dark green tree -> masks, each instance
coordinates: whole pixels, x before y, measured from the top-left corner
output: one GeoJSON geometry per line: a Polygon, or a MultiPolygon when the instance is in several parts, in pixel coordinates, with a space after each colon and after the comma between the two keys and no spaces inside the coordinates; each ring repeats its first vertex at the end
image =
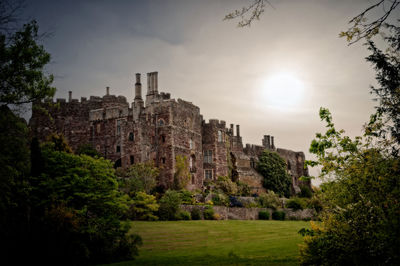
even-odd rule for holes
{"type": "Polygon", "coordinates": [[[101,157],[101,154],[92,146],[94,145],[88,144],[81,144],[83,145],[79,145],[76,151],[76,154],[80,155],[83,154],[93,157],[101,157]]]}
{"type": "Polygon", "coordinates": [[[291,178],[287,172],[287,166],[285,161],[275,152],[265,150],[261,155],[258,162],[257,166],[257,170],[264,178],[263,184],[266,189],[271,190],[277,193],[282,196],[289,197],[290,193],[291,183],[292,183],[291,178]]]}
{"type": "Polygon", "coordinates": [[[46,52],[43,46],[38,44],[38,24],[33,20],[32,22],[25,24],[21,30],[14,33],[8,39],[4,32],[0,33],[0,105],[19,105],[29,103],[51,97],[54,95],[56,89],[50,85],[54,80],[52,75],[45,75],[44,69],[45,65],[49,63],[50,59],[50,54],[46,52]]]}

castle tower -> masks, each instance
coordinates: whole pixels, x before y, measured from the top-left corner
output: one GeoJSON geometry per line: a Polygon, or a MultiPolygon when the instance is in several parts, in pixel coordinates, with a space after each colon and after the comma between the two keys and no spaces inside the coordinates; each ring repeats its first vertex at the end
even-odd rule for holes
{"type": "Polygon", "coordinates": [[[136,73],[135,93],[134,103],[132,104],[133,114],[134,119],[136,122],[139,118],[142,110],[143,110],[144,104],[141,93],[142,88],[141,81],[140,79],[141,75],[140,73],[136,73]]]}

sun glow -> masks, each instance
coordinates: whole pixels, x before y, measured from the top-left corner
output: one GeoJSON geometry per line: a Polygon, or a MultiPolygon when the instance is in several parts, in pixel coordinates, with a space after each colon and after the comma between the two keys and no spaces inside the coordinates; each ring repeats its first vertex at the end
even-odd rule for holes
{"type": "Polygon", "coordinates": [[[304,93],[304,83],[294,75],[290,73],[282,72],[280,73],[274,74],[266,78],[262,83],[262,90],[263,100],[267,103],[269,107],[281,108],[285,108],[294,107],[299,104],[303,97],[304,93]]]}

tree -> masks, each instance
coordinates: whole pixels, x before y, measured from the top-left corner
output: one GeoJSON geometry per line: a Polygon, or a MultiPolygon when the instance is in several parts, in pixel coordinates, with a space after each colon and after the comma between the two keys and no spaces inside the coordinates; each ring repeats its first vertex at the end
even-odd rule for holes
{"type": "Polygon", "coordinates": [[[178,155],[176,157],[175,169],[174,178],[174,188],[177,190],[184,189],[188,183],[191,178],[191,172],[190,174],[189,164],[186,156],[178,155]]]}
{"type": "Polygon", "coordinates": [[[133,199],[133,203],[130,211],[132,219],[137,220],[158,220],[158,217],[153,214],[158,211],[159,207],[159,205],[157,204],[155,196],[146,194],[145,192],[140,192],[140,191],[135,194],[135,195],[133,199]]]}
{"type": "Polygon", "coordinates": [[[308,163],[322,165],[322,177],[328,177],[328,181],[322,185],[322,196],[325,207],[321,225],[314,224],[311,231],[305,232],[304,244],[301,248],[301,264],[308,265],[398,265],[400,261],[400,201],[400,185],[399,158],[388,152],[386,145],[391,146],[390,142],[376,142],[376,138],[368,134],[365,138],[357,137],[354,140],[344,135],[344,131],[335,129],[330,112],[322,107],[320,113],[321,119],[327,123],[327,130],[324,134],[316,133],[316,139],[312,141],[310,151],[317,156],[317,161],[308,163]]]}
{"type": "Polygon", "coordinates": [[[243,8],[239,10],[235,10],[224,17],[224,20],[229,20],[233,19],[240,18],[240,20],[237,25],[239,27],[246,27],[246,26],[250,27],[252,22],[255,20],[259,20],[261,15],[263,14],[265,10],[264,9],[267,3],[270,7],[274,8],[271,3],[267,0],[253,0],[252,3],[247,6],[241,7],[243,8]]]}
{"type": "Polygon", "coordinates": [[[179,192],[171,190],[167,190],[166,192],[160,200],[159,203],[160,204],[159,211],[159,216],[160,220],[176,220],[176,217],[178,213],[181,202],[181,197],[179,192]]]}
{"type": "Polygon", "coordinates": [[[291,177],[288,175],[286,162],[275,152],[265,150],[261,155],[258,162],[257,166],[257,170],[264,178],[263,184],[266,189],[271,190],[279,194],[279,195],[289,197],[290,195],[291,181],[291,177]]]}
{"type": "Polygon", "coordinates": [[[93,149],[93,145],[89,144],[81,144],[83,145],[79,145],[77,149],[76,154],[80,155],[83,154],[93,157],[101,157],[101,155],[94,147],[93,149]]]}
{"type": "Polygon", "coordinates": [[[31,178],[30,199],[31,215],[31,234],[26,242],[27,247],[31,246],[30,251],[33,260],[52,262],[62,261],[72,264],[109,262],[124,259],[132,259],[137,253],[137,246],[140,242],[140,238],[135,235],[127,235],[130,225],[120,221],[127,213],[132,202],[127,195],[124,195],[118,191],[118,185],[111,162],[102,158],[95,158],[85,155],[76,155],[55,149],[54,145],[44,145],[41,152],[44,160],[44,166],[39,176],[31,178]]]}
{"type": "Polygon", "coordinates": [[[132,198],[137,192],[141,191],[145,192],[149,195],[154,190],[157,184],[157,179],[159,175],[159,170],[151,161],[146,163],[139,163],[132,165],[129,169],[125,170],[120,170],[120,175],[122,178],[120,181],[122,191],[126,192],[132,198]]]}
{"type": "Polygon", "coordinates": [[[53,97],[56,89],[50,85],[53,81],[53,76],[44,74],[44,66],[50,62],[50,54],[46,52],[43,46],[38,44],[38,26],[36,22],[34,21],[24,25],[22,30],[16,32],[7,40],[5,33],[0,33],[0,105],[20,105],[44,99],[53,97]]]}
{"type": "Polygon", "coordinates": [[[379,87],[371,87],[371,93],[377,97],[375,100],[378,101],[378,106],[376,106],[376,113],[372,115],[369,123],[366,127],[366,133],[373,134],[382,138],[386,141],[390,141],[398,144],[391,146],[393,153],[399,153],[400,137],[400,54],[400,28],[392,25],[385,25],[390,30],[391,34],[383,39],[388,43],[388,47],[385,52],[377,48],[377,46],[371,40],[367,42],[368,49],[373,53],[365,59],[372,63],[376,71],[376,80],[378,81],[379,87]]]}

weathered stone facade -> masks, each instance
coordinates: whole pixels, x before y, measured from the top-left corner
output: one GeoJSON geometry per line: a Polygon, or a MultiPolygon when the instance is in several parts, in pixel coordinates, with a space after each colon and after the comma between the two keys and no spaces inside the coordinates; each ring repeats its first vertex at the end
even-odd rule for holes
{"type": "Polygon", "coordinates": [[[114,162],[116,167],[127,167],[132,164],[152,160],[161,170],[159,183],[167,188],[172,186],[177,155],[185,156],[188,161],[192,179],[186,187],[191,190],[203,188],[203,180],[208,178],[215,179],[219,176],[230,176],[234,179],[238,179],[249,184],[254,192],[264,191],[262,184],[262,178],[254,169],[259,156],[264,149],[276,150],[288,163],[288,170],[293,179],[293,191],[297,192],[299,183],[298,177],[309,174],[304,168],[304,153],[275,148],[273,137],[265,136],[261,146],[247,144],[244,149],[239,125],[236,126],[236,134],[234,134],[234,124],[227,128],[225,121],[210,119],[208,123],[204,121],[199,108],[191,103],[180,99],[171,99],[169,93],[158,92],[158,72],[147,73],[147,91],[145,102],[142,97],[142,86],[140,78],[140,74],[136,74],[135,93],[135,99],[130,105],[124,96],[110,95],[110,88],[106,87],[106,94],[102,97],[91,96],[88,100],[82,96],[80,101],[72,98],[72,92],[69,92],[69,99],[56,99],[56,105],[38,101],[34,105],[47,109],[52,118],[38,109],[34,107],[30,125],[36,135],[42,139],[53,132],[62,133],[68,141],[70,146],[75,150],[82,144],[90,144],[106,158],[114,162]]]}

